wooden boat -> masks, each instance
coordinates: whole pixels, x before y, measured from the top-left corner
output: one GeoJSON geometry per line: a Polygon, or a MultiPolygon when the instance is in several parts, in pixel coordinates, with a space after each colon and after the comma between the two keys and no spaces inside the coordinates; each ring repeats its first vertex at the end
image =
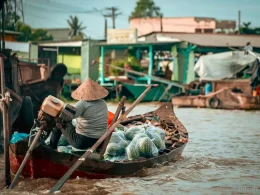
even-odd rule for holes
{"type": "MultiPolygon", "coordinates": [[[[173,105],[170,103],[165,103],[155,111],[147,113],[147,115],[154,116],[158,116],[162,125],[167,126],[172,131],[178,132],[178,139],[172,135],[166,136],[166,143],[167,149],[158,156],[156,157],[147,159],[141,158],[135,161],[112,162],[110,161],[99,160],[99,154],[97,153],[92,154],[74,173],[71,177],[74,178],[78,176],[87,178],[98,179],[117,177],[135,176],[136,173],[144,168],[149,168],[154,166],[155,164],[178,160],[186,145],[188,140],[188,133],[185,128],[175,115],[173,111],[173,105]]],[[[68,169],[77,161],[80,156],[76,154],[62,153],[54,150],[43,144],[39,144],[34,150],[22,173],[22,176],[34,178],[53,178],[57,179],[61,178],[68,169]]],[[[15,174],[20,166],[28,148],[28,144],[27,140],[24,140],[10,145],[10,160],[12,173],[15,174]]],[[[127,118],[121,124],[125,125],[133,121],[143,120],[145,115],[139,115],[127,118]]]]}
{"type": "Polygon", "coordinates": [[[248,80],[220,80],[218,81],[212,81],[213,88],[212,93],[205,95],[192,95],[176,96],[172,98],[172,103],[174,106],[181,107],[211,108],[216,109],[231,109],[252,110],[256,110],[260,109],[260,96],[251,96],[250,81],[248,80]]]}

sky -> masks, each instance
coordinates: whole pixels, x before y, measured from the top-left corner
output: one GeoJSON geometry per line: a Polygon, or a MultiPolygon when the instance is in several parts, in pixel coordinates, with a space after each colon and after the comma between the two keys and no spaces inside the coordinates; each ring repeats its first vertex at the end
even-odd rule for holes
{"type": "MultiPolygon", "coordinates": [[[[70,15],[77,16],[82,23],[83,21],[83,26],[87,27],[84,33],[94,39],[104,39],[104,18],[100,11],[107,7],[111,7],[113,6],[118,8],[123,13],[116,18],[116,28],[129,28],[129,23],[128,18],[132,11],[134,10],[137,0],[61,0],[24,0],[24,8],[25,22],[35,28],[68,28],[67,20],[70,15]]],[[[238,20],[238,10],[241,10],[241,22],[251,22],[253,26],[260,26],[260,0],[180,0],[155,0],[156,5],[160,7],[164,17],[183,17],[187,16],[204,17],[213,17],[217,19],[238,20]]],[[[111,18],[108,18],[108,28],[112,28],[112,22],[111,18]]]]}

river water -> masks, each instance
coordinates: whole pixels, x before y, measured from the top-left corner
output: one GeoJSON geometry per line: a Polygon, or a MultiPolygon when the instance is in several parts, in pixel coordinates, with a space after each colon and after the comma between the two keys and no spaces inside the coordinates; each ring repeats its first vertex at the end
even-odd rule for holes
{"type": "MultiPolygon", "coordinates": [[[[244,194],[260,194],[260,112],[254,111],[235,111],[202,109],[180,108],[174,108],[176,115],[185,126],[189,133],[189,142],[180,160],[174,163],[169,163],[163,166],[159,165],[154,168],[144,170],[139,177],[122,179],[122,178],[98,180],[90,180],[78,178],[71,180],[65,184],[58,194],[68,194],[72,195],[85,194],[94,195],[112,194],[116,195],[145,194],[223,194],[244,194]]],[[[46,194],[48,190],[54,185],[56,181],[51,179],[39,179],[35,180],[27,179],[22,179],[14,190],[6,190],[0,191],[0,194],[17,194],[21,195],[46,194]]],[[[141,104],[132,111],[131,115],[143,113],[156,109],[160,104],[141,104]]],[[[0,171],[1,183],[3,183],[3,158],[0,156],[0,171]]],[[[116,111],[116,105],[109,103],[109,111],[116,111]]]]}

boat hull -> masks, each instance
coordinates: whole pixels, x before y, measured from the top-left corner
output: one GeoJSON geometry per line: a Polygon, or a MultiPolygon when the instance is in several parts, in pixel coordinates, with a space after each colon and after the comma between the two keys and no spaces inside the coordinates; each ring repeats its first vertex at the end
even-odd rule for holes
{"type": "MultiPolygon", "coordinates": [[[[183,142],[181,141],[174,142],[175,146],[170,148],[169,148],[174,143],[168,139],[167,145],[168,151],[156,157],[147,159],[141,158],[135,161],[111,162],[109,161],[99,160],[99,154],[95,153],[91,154],[73,174],[70,178],[81,177],[95,179],[100,179],[118,177],[123,177],[134,176],[141,170],[145,168],[150,168],[159,163],[159,164],[171,161],[177,161],[181,155],[188,141],[183,142]]],[[[52,178],[57,179],[63,176],[70,167],[78,160],[80,156],[75,154],[64,153],[58,152],[43,144],[39,144],[32,152],[32,154],[22,173],[23,177],[40,178],[52,178]]],[[[156,115],[167,124],[175,126],[180,134],[184,137],[188,138],[188,134],[185,128],[173,113],[173,105],[170,103],[165,103],[157,110],[146,114],[156,115]]],[[[28,149],[28,140],[24,140],[10,145],[10,152],[11,170],[13,174],[16,174],[25,156],[28,149]]],[[[126,119],[122,124],[125,124],[126,120],[129,121],[136,120],[136,117],[143,117],[143,115],[137,115],[126,119]]]]}
{"type": "MultiPolygon", "coordinates": [[[[174,150],[169,153],[161,155],[157,157],[142,161],[126,162],[119,162],[101,161],[97,159],[93,159],[89,158],[72,174],[71,178],[82,177],[92,179],[101,179],[117,177],[121,177],[134,176],[136,173],[144,168],[150,168],[159,163],[163,163],[169,161],[177,161],[181,155],[186,145],[184,145],[174,150]]],[[[34,150],[32,156],[26,165],[24,169],[22,174],[24,177],[39,178],[52,178],[57,179],[61,178],[72,165],[77,161],[80,156],[76,155],[57,152],[51,149],[46,146],[40,146],[34,150]]],[[[10,156],[11,170],[13,174],[16,174],[24,158],[26,151],[18,151],[14,152],[13,149],[19,150],[18,147],[25,147],[20,144],[27,144],[27,142],[21,143],[21,142],[10,149],[10,156]]]]}
{"type": "MultiPolygon", "coordinates": [[[[170,101],[171,97],[174,95],[179,93],[180,92],[180,88],[173,86],[164,94],[165,91],[167,87],[167,85],[161,84],[158,87],[154,88],[151,89],[143,99],[142,101],[144,102],[159,101],[170,101]]],[[[146,85],[144,84],[128,84],[124,83],[123,86],[132,94],[134,98],[138,98],[146,88],[146,85]]]]}
{"type": "Polygon", "coordinates": [[[259,110],[260,108],[260,101],[259,97],[249,96],[251,95],[246,95],[242,93],[235,93],[229,88],[224,88],[222,89],[209,95],[189,96],[185,96],[173,97],[172,99],[172,103],[174,106],[181,107],[189,107],[204,108],[225,109],[230,109],[251,110],[259,110]]]}

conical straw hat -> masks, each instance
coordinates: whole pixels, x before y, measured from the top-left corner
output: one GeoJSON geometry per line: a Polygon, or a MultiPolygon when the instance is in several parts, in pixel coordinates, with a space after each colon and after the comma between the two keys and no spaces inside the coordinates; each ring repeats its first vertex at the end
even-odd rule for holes
{"type": "Polygon", "coordinates": [[[85,82],[84,82],[72,93],[72,97],[77,100],[93,101],[96,100],[106,97],[108,95],[108,91],[103,87],[99,85],[99,84],[88,78],[85,82]]]}

